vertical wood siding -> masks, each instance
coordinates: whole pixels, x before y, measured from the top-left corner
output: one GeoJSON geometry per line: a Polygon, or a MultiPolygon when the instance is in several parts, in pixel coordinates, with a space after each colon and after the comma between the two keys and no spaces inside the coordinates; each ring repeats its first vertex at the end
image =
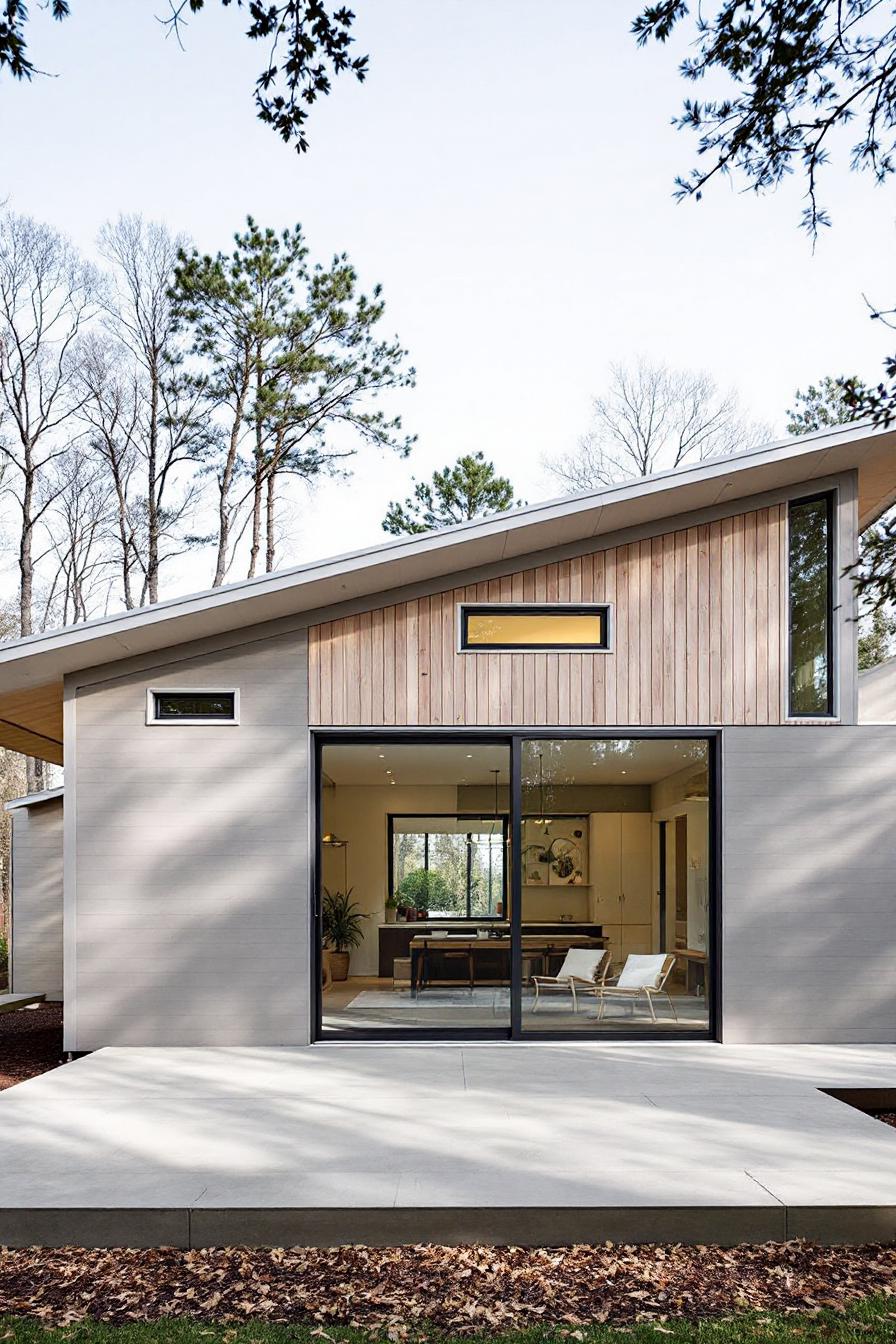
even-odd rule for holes
{"type": "Polygon", "coordinates": [[[785,504],[747,513],[318,625],[309,629],[310,721],[311,725],[633,725],[777,724],[784,719],[782,676],[785,573],[785,504]],[[612,653],[456,653],[456,613],[459,602],[566,602],[579,600],[612,603],[614,628],[612,653]]]}

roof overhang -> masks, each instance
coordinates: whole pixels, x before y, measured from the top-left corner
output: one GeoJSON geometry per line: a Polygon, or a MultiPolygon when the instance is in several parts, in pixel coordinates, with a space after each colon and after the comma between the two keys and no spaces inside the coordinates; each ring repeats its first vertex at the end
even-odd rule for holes
{"type": "Polygon", "coordinates": [[[28,753],[43,739],[45,760],[57,760],[50,750],[58,735],[61,760],[61,682],[64,675],[182,643],[320,610],[468,570],[507,563],[524,556],[659,522],[663,519],[715,507],[746,497],[804,484],[853,470],[858,471],[859,527],[866,528],[896,501],[896,430],[854,424],[773,443],[729,457],[714,459],[585,494],[535,505],[419,536],[394,538],[380,546],[317,561],[247,581],[0,645],[0,720],[9,720],[9,730],[0,721],[0,743],[28,753]],[[57,698],[57,721],[49,728],[28,713],[26,702],[9,698],[23,692],[51,691],[57,698]]]}
{"type": "Polygon", "coordinates": [[[8,801],[4,805],[4,810],[11,811],[35,807],[64,798],[64,786],[56,788],[42,791],[27,795],[8,801]]]}

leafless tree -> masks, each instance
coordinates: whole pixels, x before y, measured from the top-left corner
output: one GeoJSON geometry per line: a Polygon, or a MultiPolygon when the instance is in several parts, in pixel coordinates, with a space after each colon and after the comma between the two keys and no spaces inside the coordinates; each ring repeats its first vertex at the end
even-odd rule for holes
{"type": "Polygon", "coordinates": [[[689,461],[734,453],[772,436],[769,427],[750,421],[741,411],[735,392],[722,393],[708,373],[672,369],[663,364],[640,359],[630,365],[612,363],[606,392],[593,400],[593,423],[574,452],[545,459],[544,465],[556,482],[569,491],[586,491],[629,478],[648,476],[658,471],[674,469],[689,461]]]}
{"type": "Polygon", "coordinates": [[[82,397],[77,378],[77,350],[80,333],[94,310],[97,278],[60,233],[27,217],[8,212],[0,217],[0,411],[0,451],[11,476],[8,486],[20,512],[19,547],[19,634],[25,636],[33,633],[35,529],[55,498],[47,483],[52,462],[69,447],[82,397]]]}
{"type": "MultiPolygon", "coordinates": [[[[27,637],[35,630],[35,576],[38,529],[56,499],[53,465],[69,448],[78,431],[76,419],[81,404],[77,376],[79,338],[95,308],[97,278],[59,232],[28,217],[7,211],[0,216],[0,457],[5,467],[3,485],[18,514],[18,634],[27,637]]],[[[30,791],[43,786],[43,762],[28,758],[27,786],[30,791]]]]}
{"type": "Polygon", "coordinates": [[[64,626],[86,620],[108,605],[113,576],[108,543],[114,512],[107,487],[104,459],[73,447],[54,463],[54,504],[47,516],[49,551],[55,563],[55,570],[47,592],[44,624],[64,626]]]}
{"type": "Polygon", "coordinates": [[[115,339],[119,340],[135,362],[141,385],[139,399],[140,413],[133,439],[141,462],[141,526],[132,532],[130,544],[143,575],[140,603],[158,601],[160,568],[166,560],[195,544],[184,530],[195,500],[195,490],[183,487],[180,468],[187,463],[198,461],[209,441],[209,432],[201,393],[183,371],[170,289],[179,250],[187,243],[185,237],[171,235],[164,225],[145,221],[138,215],[122,216],[102,228],[99,238],[100,251],[112,268],[112,283],[106,305],[106,326],[115,339]]]}
{"type": "Polygon", "coordinates": [[[115,566],[120,574],[122,599],[127,610],[137,606],[136,586],[141,574],[134,495],[134,484],[140,455],[138,443],[143,406],[139,374],[125,357],[122,348],[109,338],[91,335],[84,342],[80,369],[85,395],[81,416],[88,430],[87,440],[90,453],[102,463],[112,500],[109,536],[115,566]]]}

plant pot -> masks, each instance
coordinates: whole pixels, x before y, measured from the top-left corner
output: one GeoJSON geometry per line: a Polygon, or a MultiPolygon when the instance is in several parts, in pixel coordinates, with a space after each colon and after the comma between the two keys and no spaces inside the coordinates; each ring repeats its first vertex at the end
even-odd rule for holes
{"type": "Polygon", "coordinates": [[[384,911],[385,923],[390,924],[394,923],[396,920],[396,916],[397,912],[395,907],[386,906],[384,911]]]}
{"type": "Polygon", "coordinates": [[[424,922],[428,920],[429,914],[427,910],[417,910],[416,917],[417,921],[422,921],[424,922]]]}
{"type": "Polygon", "coordinates": [[[329,955],[330,970],[334,981],[345,981],[348,977],[350,957],[350,952],[330,950],[329,955]]]}

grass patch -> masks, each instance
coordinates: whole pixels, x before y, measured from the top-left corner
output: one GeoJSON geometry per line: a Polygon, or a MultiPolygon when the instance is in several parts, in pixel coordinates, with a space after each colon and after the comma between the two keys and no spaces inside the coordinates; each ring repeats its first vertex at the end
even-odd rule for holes
{"type": "MultiPolygon", "coordinates": [[[[484,1332],[478,1337],[493,1344],[756,1344],[894,1344],[896,1337],[896,1298],[877,1296],[852,1301],[842,1313],[825,1309],[809,1312],[754,1312],[696,1321],[677,1319],[640,1323],[622,1327],[605,1325],[541,1327],[502,1333],[484,1332]]],[[[62,1326],[46,1327],[36,1320],[6,1315],[0,1318],[0,1340],[12,1344],[371,1344],[371,1340],[425,1340],[429,1344],[471,1344],[471,1335],[461,1337],[423,1328],[403,1332],[392,1327],[387,1333],[377,1326],[369,1332],[335,1326],[209,1323],[182,1317],[150,1322],[135,1322],[117,1325],[85,1319],[62,1326]]]]}
{"type": "MultiPolygon", "coordinates": [[[[501,1333],[483,1333],[477,1338],[493,1344],[610,1344],[857,1344],[892,1344],[896,1337],[896,1297],[870,1297],[851,1302],[843,1313],[825,1309],[814,1312],[751,1312],[701,1321],[674,1320],[642,1322],[636,1325],[583,1325],[579,1327],[546,1327],[501,1333]]],[[[404,1336],[392,1329],[387,1334],[374,1327],[371,1332],[319,1325],[217,1324],[180,1317],[159,1321],[134,1321],[124,1325],[111,1325],[104,1321],[80,1320],[50,1328],[21,1316],[0,1316],[0,1340],[12,1344],[371,1344],[372,1339],[426,1340],[430,1344],[461,1344],[459,1336],[421,1329],[404,1336]]],[[[461,1343],[468,1344],[478,1336],[465,1335],[461,1343]]]]}

